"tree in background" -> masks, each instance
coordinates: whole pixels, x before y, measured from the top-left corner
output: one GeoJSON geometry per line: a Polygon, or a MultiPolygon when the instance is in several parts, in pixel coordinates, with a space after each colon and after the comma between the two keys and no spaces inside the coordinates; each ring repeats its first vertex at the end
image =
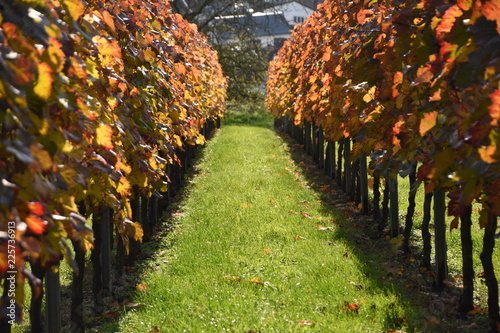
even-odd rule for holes
{"type": "MultiPolygon", "coordinates": [[[[276,44],[264,47],[255,36],[256,30],[271,29],[281,23],[281,28],[288,23],[272,21],[245,19],[241,18],[250,18],[258,12],[266,11],[272,17],[273,6],[282,3],[282,0],[248,0],[244,2],[236,2],[232,0],[173,0],[172,7],[185,18],[198,26],[199,30],[208,36],[213,48],[218,52],[220,61],[225,75],[229,78],[228,99],[240,101],[245,100],[256,100],[263,99],[264,93],[264,83],[266,79],[269,61],[282,44],[276,44]],[[272,27],[263,27],[261,23],[275,25],[272,27]]],[[[287,33],[292,28],[288,26],[287,33]]]]}

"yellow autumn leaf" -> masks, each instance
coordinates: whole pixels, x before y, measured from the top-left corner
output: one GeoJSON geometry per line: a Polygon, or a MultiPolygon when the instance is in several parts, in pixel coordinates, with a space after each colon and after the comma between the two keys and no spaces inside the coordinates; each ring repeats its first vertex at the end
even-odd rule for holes
{"type": "Polygon", "coordinates": [[[174,134],[172,137],[173,141],[173,144],[177,146],[178,147],[182,147],[183,145],[182,140],[180,136],[174,134]]]}
{"type": "Polygon", "coordinates": [[[5,98],[7,96],[6,92],[5,87],[2,81],[0,81],[0,98],[5,98]]]}
{"type": "Polygon", "coordinates": [[[140,224],[136,222],[126,222],[125,225],[125,231],[126,233],[130,238],[135,240],[141,242],[144,234],[143,230],[140,224]]]}
{"type": "Polygon", "coordinates": [[[371,102],[375,97],[376,87],[377,86],[374,86],[369,89],[368,93],[363,96],[363,101],[367,103],[371,102]]]}
{"type": "Polygon", "coordinates": [[[185,114],[182,113],[178,111],[174,111],[169,113],[169,117],[175,121],[181,121],[185,119],[185,114]]]}
{"type": "Polygon", "coordinates": [[[85,10],[85,7],[83,3],[79,0],[62,0],[62,2],[66,8],[73,20],[77,21],[83,14],[85,10]]]}
{"type": "Polygon", "coordinates": [[[131,194],[132,188],[129,181],[128,181],[126,177],[121,177],[119,181],[117,183],[117,192],[121,194],[123,196],[127,196],[131,194]]]}
{"type": "Polygon", "coordinates": [[[52,65],[52,69],[56,72],[62,71],[63,67],[64,67],[65,59],[66,58],[64,53],[62,50],[62,44],[55,38],[50,38],[49,41],[49,45],[46,52],[50,63],[52,65]]]}
{"type": "Polygon", "coordinates": [[[102,146],[107,149],[113,149],[113,145],[112,140],[113,132],[112,128],[108,125],[104,124],[101,124],[96,130],[96,142],[97,144],[102,146]]]}
{"type": "Polygon", "coordinates": [[[39,144],[33,144],[30,146],[30,150],[32,154],[36,159],[38,165],[42,171],[47,171],[51,169],[53,165],[53,162],[51,157],[47,151],[39,144]]]}
{"type": "Polygon", "coordinates": [[[34,87],[34,93],[39,97],[44,100],[48,100],[51,94],[52,90],[53,79],[52,74],[52,70],[50,66],[44,62],[38,63],[38,75],[37,80],[34,87]]]}

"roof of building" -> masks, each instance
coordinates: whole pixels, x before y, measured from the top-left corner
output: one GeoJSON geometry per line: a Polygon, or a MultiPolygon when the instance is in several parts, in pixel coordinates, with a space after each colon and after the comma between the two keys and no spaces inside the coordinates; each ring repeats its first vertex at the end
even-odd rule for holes
{"type": "Polygon", "coordinates": [[[269,1],[275,5],[279,5],[292,2],[296,2],[302,5],[311,9],[316,10],[317,6],[325,0],[275,0],[273,1],[269,1]]]}
{"type": "Polygon", "coordinates": [[[219,17],[218,20],[223,20],[230,25],[244,27],[248,28],[254,36],[259,37],[274,35],[282,35],[290,33],[290,27],[283,14],[269,13],[263,13],[259,12],[248,15],[235,15],[219,17]]]}

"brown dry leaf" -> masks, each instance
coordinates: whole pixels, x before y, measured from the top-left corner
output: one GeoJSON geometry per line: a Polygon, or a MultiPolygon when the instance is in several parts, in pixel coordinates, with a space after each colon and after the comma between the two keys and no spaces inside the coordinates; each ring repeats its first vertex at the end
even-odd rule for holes
{"type": "Polygon", "coordinates": [[[306,238],[302,236],[298,235],[295,235],[294,238],[294,240],[305,240],[306,238]]]}
{"type": "Polygon", "coordinates": [[[117,311],[115,310],[111,310],[109,311],[103,312],[103,316],[111,318],[115,318],[119,316],[121,314],[117,311]]]}
{"type": "Polygon", "coordinates": [[[129,302],[125,302],[124,304],[127,309],[134,309],[140,307],[145,305],[143,303],[129,302]]]}
{"type": "Polygon", "coordinates": [[[273,252],[271,250],[267,249],[263,249],[263,252],[266,254],[272,254],[273,252]]]}

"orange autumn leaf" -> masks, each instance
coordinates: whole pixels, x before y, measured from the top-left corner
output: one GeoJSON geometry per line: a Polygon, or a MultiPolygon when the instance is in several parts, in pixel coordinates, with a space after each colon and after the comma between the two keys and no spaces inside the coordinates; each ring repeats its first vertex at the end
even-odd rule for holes
{"type": "Polygon", "coordinates": [[[306,218],[311,218],[313,217],[309,214],[305,212],[301,212],[302,215],[306,218]]]}
{"type": "Polygon", "coordinates": [[[461,9],[456,5],[454,5],[449,8],[446,11],[441,21],[436,30],[437,37],[442,39],[444,34],[450,32],[453,27],[455,23],[457,18],[461,16],[463,13],[461,9]]]}
{"type": "Polygon", "coordinates": [[[423,119],[421,119],[419,129],[420,135],[423,136],[431,129],[435,126],[437,122],[438,113],[437,111],[433,111],[425,114],[423,119]]]}
{"type": "Polygon", "coordinates": [[[262,285],[264,284],[262,280],[257,278],[253,278],[251,279],[247,282],[254,284],[262,284],[262,285]]]}
{"type": "Polygon", "coordinates": [[[478,148],[478,152],[480,156],[481,160],[482,160],[487,163],[493,163],[500,162],[500,152],[498,151],[498,147],[496,147],[492,145],[484,147],[482,147],[478,148]]]}
{"type": "Polygon", "coordinates": [[[35,234],[40,235],[44,233],[46,229],[47,225],[46,221],[43,220],[39,217],[33,214],[29,214],[25,219],[25,223],[26,222],[30,230],[35,234]]]}
{"type": "Polygon", "coordinates": [[[112,31],[116,33],[116,27],[114,23],[113,17],[111,15],[108,11],[104,10],[102,13],[102,16],[105,23],[109,26],[112,31]]]}
{"type": "Polygon", "coordinates": [[[491,0],[483,4],[482,11],[483,15],[489,20],[496,21],[497,29],[498,33],[500,33],[500,0],[491,0]]]}
{"type": "Polygon", "coordinates": [[[27,205],[30,212],[31,213],[35,215],[41,216],[42,215],[45,213],[45,208],[42,203],[38,202],[28,202],[27,205]]]}
{"type": "Polygon", "coordinates": [[[145,292],[147,288],[147,285],[145,284],[137,284],[136,286],[136,290],[141,292],[145,292]]]}
{"type": "Polygon", "coordinates": [[[314,325],[314,322],[310,320],[303,320],[299,321],[298,325],[301,326],[310,326],[314,325]]]}
{"type": "Polygon", "coordinates": [[[267,254],[272,254],[273,252],[272,251],[268,249],[264,249],[263,252],[267,254]]]}
{"type": "Polygon", "coordinates": [[[494,92],[489,95],[489,97],[492,103],[488,108],[489,109],[489,113],[492,119],[491,124],[493,126],[497,126],[500,122],[500,90],[496,89],[494,92]]]}

